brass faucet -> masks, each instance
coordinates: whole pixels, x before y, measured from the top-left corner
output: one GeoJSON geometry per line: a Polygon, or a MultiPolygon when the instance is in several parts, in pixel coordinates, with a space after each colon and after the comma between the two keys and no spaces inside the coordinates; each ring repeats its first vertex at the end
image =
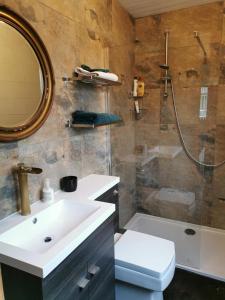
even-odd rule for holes
{"type": "Polygon", "coordinates": [[[23,163],[19,163],[17,166],[17,171],[19,183],[20,192],[21,208],[21,215],[28,215],[31,213],[29,197],[28,188],[28,174],[38,174],[42,173],[42,169],[38,168],[28,167],[23,163]]]}

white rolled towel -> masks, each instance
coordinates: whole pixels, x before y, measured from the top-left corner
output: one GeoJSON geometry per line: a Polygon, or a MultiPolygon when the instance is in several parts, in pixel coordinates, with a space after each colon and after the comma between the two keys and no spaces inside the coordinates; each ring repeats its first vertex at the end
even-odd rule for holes
{"type": "Polygon", "coordinates": [[[92,75],[92,73],[80,67],[76,67],[75,70],[76,73],[83,75],[92,75]]]}
{"type": "Polygon", "coordinates": [[[105,79],[113,81],[118,81],[119,79],[117,75],[113,73],[109,73],[98,71],[94,71],[96,72],[92,72],[90,73],[95,74],[100,78],[105,79]]]}
{"type": "Polygon", "coordinates": [[[118,81],[119,79],[117,75],[113,73],[98,71],[90,72],[80,67],[76,67],[75,70],[75,72],[82,75],[86,75],[88,76],[90,75],[109,80],[114,81],[118,81]]]}

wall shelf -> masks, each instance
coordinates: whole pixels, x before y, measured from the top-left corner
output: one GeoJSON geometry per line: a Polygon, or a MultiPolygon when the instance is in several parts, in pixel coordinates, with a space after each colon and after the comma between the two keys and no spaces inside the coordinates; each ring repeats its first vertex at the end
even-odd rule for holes
{"type": "Polygon", "coordinates": [[[70,121],[69,119],[66,123],[66,127],[71,128],[84,129],[86,129],[84,128],[89,129],[87,128],[92,129],[100,127],[105,126],[116,124],[122,123],[122,120],[120,121],[113,122],[101,124],[88,124],[76,123],[72,123],[71,119],[70,121]]]}
{"type": "Polygon", "coordinates": [[[131,97],[134,107],[133,109],[130,109],[130,111],[133,115],[134,114],[136,120],[141,120],[143,118],[145,111],[148,111],[148,108],[145,108],[144,105],[144,96],[133,96],[131,97]],[[138,102],[139,109],[139,113],[137,113],[135,105],[135,102],[138,102]]]}
{"type": "Polygon", "coordinates": [[[129,98],[129,99],[136,100],[143,100],[147,95],[148,97],[149,93],[145,91],[144,95],[142,96],[133,96],[133,92],[132,90],[129,94],[128,92],[129,98]]]}
{"type": "Polygon", "coordinates": [[[76,82],[76,81],[97,86],[119,86],[122,84],[121,81],[114,81],[106,79],[101,78],[98,76],[94,75],[90,75],[74,73],[74,76],[70,77],[64,77],[61,79],[65,82],[76,82]]]}

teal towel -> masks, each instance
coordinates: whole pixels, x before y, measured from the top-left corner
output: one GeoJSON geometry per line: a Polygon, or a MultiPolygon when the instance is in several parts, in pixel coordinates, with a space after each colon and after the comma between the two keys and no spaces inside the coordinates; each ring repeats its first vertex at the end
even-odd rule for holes
{"type": "Polygon", "coordinates": [[[78,110],[73,113],[72,112],[72,116],[73,122],[78,123],[80,123],[93,124],[93,123],[96,119],[97,118],[97,114],[92,112],[89,112],[81,111],[78,110]]]}
{"type": "Polygon", "coordinates": [[[121,117],[117,115],[113,114],[103,113],[97,113],[81,111],[77,111],[72,114],[73,119],[72,122],[74,124],[81,124],[100,125],[109,124],[118,122],[122,121],[121,117]]]}
{"type": "Polygon", "coordinates": [[[119,115],[111,114],[103,113],[99,113],[98,112],[97,117],[94,122],[95,125],[99,125],[108,124],[114,123],[122,121],[121,117],[117,116],[119,115]]]}
{"type": "Polygon", "coordinates": [[[81,68],[87,71],[92,72],[99,71],[107,73],[109,73],[110,70],[108,69],[98,68],[94,68],[94,69],[89,67],[89,66],[83,64],[82,66],[81,64],[81,68]]]}

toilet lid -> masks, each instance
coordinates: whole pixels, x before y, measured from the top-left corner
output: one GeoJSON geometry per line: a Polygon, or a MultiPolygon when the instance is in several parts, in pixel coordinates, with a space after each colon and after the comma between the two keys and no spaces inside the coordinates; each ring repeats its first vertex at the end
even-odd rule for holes
{"type": "Polygon", "coordinates": [[[174,243],[171,241],[138,232],[127,230],[124,234],[118,241],[115,246],[115,261],[116,265],[142,273],[146,274],[156,278],[161,278],[167,270],[172,262],[175,255],[175,250],[174,243]]]}

